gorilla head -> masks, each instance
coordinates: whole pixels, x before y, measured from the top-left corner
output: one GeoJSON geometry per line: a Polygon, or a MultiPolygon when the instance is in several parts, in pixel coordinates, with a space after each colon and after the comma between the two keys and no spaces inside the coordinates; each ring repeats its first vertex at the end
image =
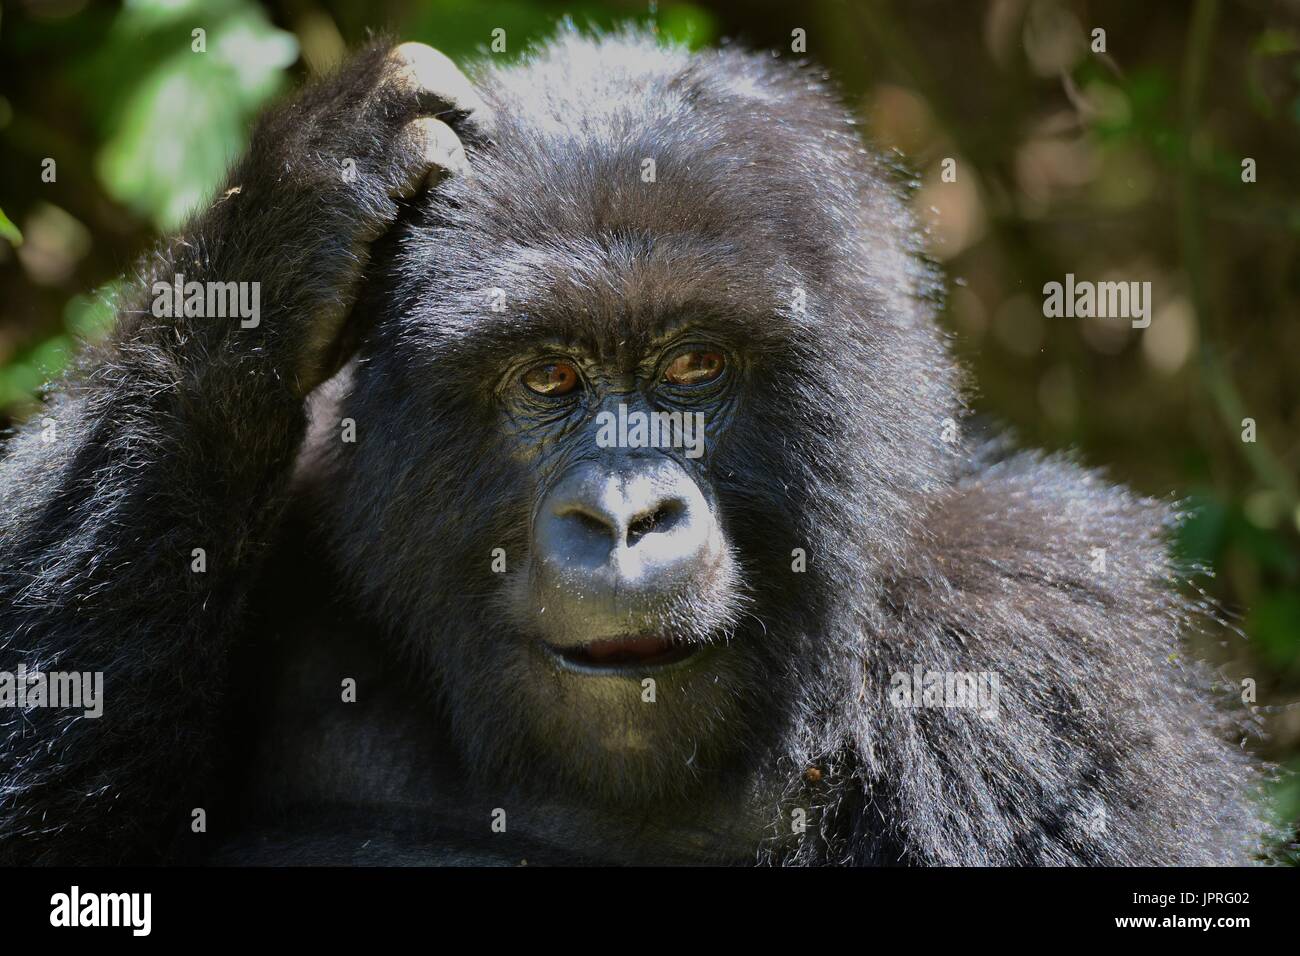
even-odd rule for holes
{"type": "Polygon", "coordinates": [[[500,118],[491,139],[467,143],[473,176],[438,188],[398,236],[376,308],[381,314],[358,363],[342,414],[358,422],[358,442],[339,446],[333,520],[346,566],[437,688],[468,757],[507,779],[549,783],[624,802],[689,794],[702,778],[751,768],[797,741],[822,750],[836,711],[859,693],[846,685],[880,569],[897,559],[916,500],[947,479],[940,424],[956,407],[951,369],[932,324],[932,276],[912,247],[915,231],[879,162],[864,150],[850,119],[807,70],[733,50],[692,56],[630,34],[596,41],[567,35],[519,66],[479,73],[480,87],[500,118]]]}

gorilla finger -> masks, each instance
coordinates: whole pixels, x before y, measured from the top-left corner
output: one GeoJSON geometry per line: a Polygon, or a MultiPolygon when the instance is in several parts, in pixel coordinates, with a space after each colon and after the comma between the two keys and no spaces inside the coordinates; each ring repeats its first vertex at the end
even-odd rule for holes
{"type": "Polygon", "coordinates": [[[424,117],[408,123],[399,133],[396,149],[407,161],[404,180],[397,188],[398,195],[409,195],[426,183],[435,183],[447,175],[468,176],[470,172],[464,148],[458,136],[446,123],[431,117],[424,117]]]}
{"type": "Polygon", "coordinates": [[[416,42],[408,42],[395,47],[389,54],[388,81],[407,92],[415,94],[433,110],[439,112],[464,114],[481,132],[490,133],[494,123],[493,113],[468,79],[449,57],[428,45],[416,42]]]}

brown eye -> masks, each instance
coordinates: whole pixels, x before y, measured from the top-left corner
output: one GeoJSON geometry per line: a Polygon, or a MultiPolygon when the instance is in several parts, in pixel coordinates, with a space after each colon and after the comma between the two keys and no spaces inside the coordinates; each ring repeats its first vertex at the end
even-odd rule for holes
{"type": "Polygon", "coordinates": [[[679,355],[670,363],[663,378],[671,384],[688,386],[704,384],[715,380],[722,372],[725,362],[722,354],[717,352],[691,351],[679,355]]]}
{"type": "Polygon", "coordinates": [[[579,376],[575,366],[566,362],[546,362],[533,367],[524,373],[521,380],[528,389],[538,394],[553,397],[568,394],[576,387],[579,381],[579,376]]]}

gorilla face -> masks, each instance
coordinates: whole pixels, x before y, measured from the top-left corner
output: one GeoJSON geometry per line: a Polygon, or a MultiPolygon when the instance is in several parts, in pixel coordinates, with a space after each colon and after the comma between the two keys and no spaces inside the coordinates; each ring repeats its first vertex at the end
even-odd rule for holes
{"type": "Polygon", "coordinates": [[[951,395],[942,349],[926,330],[912,288],[919,273],[903,238],[910,227],[892,192],[879,188],[840,109],[800,72],[739,54],[715,54],[706,62],[646,41],[567,39],[548,49],[552,60],[479,78],[499,120],[491,142],[467,142],[473,177],[441,185],[396,236],[365,306],[377,314],[341,414],[356,420],[356,444],[334,444],[333,518],[342,567],[417,661],[471,763],[499,780],[538,783],[621,803],[681,796],[729,771],[750,769],[821,708],[817,698],[852,696],[826,676],[853,671],[826,663],[849,648],[850,614],[901,537],[909,500],[937,476],[932,454],[951,395]],[[788,121],[772,127],[771,105],[779,99],[788,121]]]}
{"type": "Polygon", "coordinates": [[[712,724],[743,721],[743,692],[756,676],[735,637],[745,598],[737,553],[727,530],[727,510],[709,476],[716,449],[743,404],[747,363],[736,339],[717,325],[672,320],[634,335],[630,322],[589,346],[546,328],[508,367],[496,392],[502,447],[529,476],[527,498],[526,545],[507,566],[500,588],[508,636],[497,651],[514,683],[498,693],[521,701],[537,752],[555,755],[586,781],[593,777],[630,794],[652,794],[679,781],[665,769],[721,761],[720,742],[706,731],[712,724]]]}
{"type": "MultiPolygon", "coordinates": [[[[544,780],[626,802],[686,793],[701,775],[747,763],[767,734],[791,647],[763,628],[797,619],[792,601],[780,602],[802,518],[783,487],[799,474],[779,464],[784,433],[763,421],[776,407],[754,396],[755,389],[780,394],[778,363],[759,354],[776,329],[759,330],[744,316],[719,317],[715,302],[605,314],[584,329],[564,320],[572,305],[551,308],[534,298],[521,315],[483,315],[457,335],[408,340],[404,349],[376,349],[358,371],[351,411],[360,432],[352,464],[366,477],[359,493],[385,516],[366,546],[366,572],[407,643],[418,651],[474,764],[506,768],[510,780],[544,780]],[[401,472],[380,477],[372,471],[389,455],[405,463],[401,472]],[[388,500],[374,500],[373,491],[388,483],[397,490],[388,500]],[[366,421],[375,423],[380,436],[362,435],[366,421]]],[[[689,263],[663,260],[663,270],[684,276],[689,263]]]]}
{"type": "Polygon", "coordinates": [[[709,430],[723,430],[738,390],[735,352],[719,343],[715,330],[689,328],[653,338],[647,355],[606,356],[575,350],[553,353],[507,373],[499,395],[511,441],[538,471],[539,493],[532,509],[529,547],[512,592],[512,620],[536,634],[561,670],[589,676],[634,675],[687,664],[707,644],[734,627],[738,577],[704,459],[709,430]]]}

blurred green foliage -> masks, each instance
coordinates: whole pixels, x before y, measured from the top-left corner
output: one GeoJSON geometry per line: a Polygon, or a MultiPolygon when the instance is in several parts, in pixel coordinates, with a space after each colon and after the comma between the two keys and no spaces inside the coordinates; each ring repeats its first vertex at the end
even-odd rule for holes
{"type": "Polygon", "coordinates": [[[8,241],[11,245],[16,246],[21,242],[21,233],[8,217],[0,209],[0,237],[8,241]]]}
{"type": "Polygon", "coordinates": [[[247,0],[137,0],[116,16],[98,51],[69,71],[68,79],[89,108],[102,142],[96,157],[95,171],[108,194],[164,231],[175,229],[208,198],[230,164],[244,148],[249,119],[287,82],[286,69],[299,58],[295,35],[273,26],[259,7],[247,0]],[[189,44],[174,42],[190,34],[189,44]]]}
{"type": "MultiPolygon", "coordinates": [[[[379,31],[433,44],[459,60],[485,52],[497,27],[508,34],[507,56],[517,56],[568,16],[579,25],[609,28],[634,18],[669,40],[700,46],[733,37],[789,57],[792,29],[807,30],[809,58],[827,68],[872,137],[916,170],[916,208],[953,283],[945,319],[978,387],[976,408],[1008,423],[1030,444],[1074,449],[1149,495],[1184,497],[1190,513],[1176,542],[1183,559],[1207,572],[1199,582],[1234,621],[1234,632],[1203,647],[1228,682],[1256,681],[1265,755],[1300,768],[1300,357],[1300,194],[1294,184],[1300,150],[1300,16],[1289,2],[1137,4],[1067,0],[915,0],[811,0],[803,5],[761,0],[647,4],[618,0],[265,0],[28,1],[3,5],[0,46],[0,417],[13,421],[28,415],[43,384],[63,369],[78,340],[98,338],[112,326],[117,280],[160,234],[177,228],[213,194],[259,108],[379,31]],[[1142,333],[1096,323],[1048,324],[1041,315],[1039,289],[1066,274],[1152,280],[1158,291],[1156,320],[1142,333]],[[957,158],[958,182],[944,185],[936,172],[948,157],[957,158]],[[1257,422],[1258,442],[1241,441],[1244,417],[1257,422]],[[1096,26],[1106,28],[1106,51],[1089,49],[1096,26]],[[1258,167],[1257,182],[1242,180],[1247,157],[1258,167]]],[[[1291,777],[1276,788],[1280,819],[1300,818],[1300,783],[1291,777]]]]}

